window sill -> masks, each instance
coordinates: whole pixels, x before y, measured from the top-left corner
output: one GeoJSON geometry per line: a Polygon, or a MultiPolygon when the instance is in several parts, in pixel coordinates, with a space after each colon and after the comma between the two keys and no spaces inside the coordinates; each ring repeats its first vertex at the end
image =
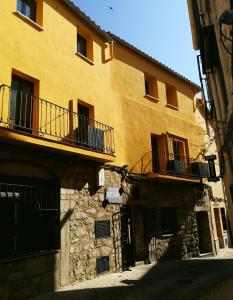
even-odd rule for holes
{"type": "Polygon", "coordinates": [[[154,102],[159,102],[159,99],[155,97],[148,94],[145,94],[144,98],[145,96],[145,98],[153,101],[154,102]]]}
{"type": "Polygon", "coordinates": [[[178,107],[171,104],[167,104],[166,106],[170,108],[175,110],[179,110],[179,108],[178,107]]]}
{"type": "Polygon", "coordinates": [[[94,65],[94,62],[93,61],[89,59],[85,56],[78,52],[76,52],[77,57],[78,56],[90,64],[90,65],[94,65]]]}
{"type": "Polygon", "coordinates": [[[43,27],[38,24],[18,11],[13,12],[14,16],[15,15],[26,22],[30,25],[32,26],[39,31],[43,31],[44,30],[43,27]]]}

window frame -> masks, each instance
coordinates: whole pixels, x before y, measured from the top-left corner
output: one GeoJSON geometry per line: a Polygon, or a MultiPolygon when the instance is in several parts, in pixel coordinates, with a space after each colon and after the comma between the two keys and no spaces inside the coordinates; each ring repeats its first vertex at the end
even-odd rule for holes
{"type": "Polygon", "coordinates": [[[179,110],[179,106],[178,99],[177,91],[176,87],[171,85],[167,83],[165,83],[166,93],[167,107],[177,110],[179,110]]]}
{"type": "Polygon", "coordinates": [[[158,84],[158,82],[156,78],[146,73],[144,73],[144,81],[145,97],[151,100],[158,101],[159,101],[158,84]]]}
{"type": "Polygon", "coordinates": [[[17,0],[17,11],[19,12],[32,21],[36,23],[37,17],[37,1],[33,0],[17,0]],[[30,9],[28,13],[27,11],[28,7],[30,9]]]}
{"type": "Polygon", "coordinates": [[[78,56],[87,62],[92,65],[94,65],[94,61],[93,44],[93,40],[90,34],[86,32],[81,28],[79,28],[78,32],[77,30],[76,41],[76,55],[78,56]],[[84,45],[85,43],[85,51],[79,51],[79,44],[78,46],[79,40],[83,42],[84,45]]]}
{"type": "Polygon", "coordinates": [[[88,49],[87,44],[87,39],[78,33],[77,34],[77,53],[78,53],[82,55],[87,58],[88,58],[87,51],[88,50],[87,47],[88,49]]]}
{"type": "Polygon", "coordinates": [[[16,10],[14,13],[15,15],[39,31],[43,31],[43,0],[16,0],[16,10]],[[34,17],[30,17],[25,11],[26,8],[24,3],[28,1],[34,1],[35,8],[34,17]],[[24,9],[23,10],[21,6],[20,8],[20,1],[22,6],[23,4],[24,9]]]}

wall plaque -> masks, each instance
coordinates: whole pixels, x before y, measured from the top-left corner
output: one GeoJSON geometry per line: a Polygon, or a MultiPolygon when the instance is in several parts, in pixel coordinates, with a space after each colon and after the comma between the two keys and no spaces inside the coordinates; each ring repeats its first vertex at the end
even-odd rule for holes
{"type": "Polygon", "coordinates": [[[106,189],[106,199],[109,203],[113,203],[120,204],[124,201],[123,200],[122,196],[121,196],[118,188],[109,187],[107,188],[106,189]]]}

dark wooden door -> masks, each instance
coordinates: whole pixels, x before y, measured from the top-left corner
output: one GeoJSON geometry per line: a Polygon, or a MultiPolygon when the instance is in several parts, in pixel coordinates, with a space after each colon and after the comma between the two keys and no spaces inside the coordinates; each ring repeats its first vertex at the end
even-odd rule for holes
{"type": "Polygon", "coordinates": [[[134,243],[133,233],[132,222],[132,208],[129,206],[124,206],[126,207],[122,207],[120,212],[121,214],[121,236],[122,256],[122,266],[123,270],[127,270],[130,266],[134,266],[135,264],[134,243]]]}
{"type": "Polygon", "coordinates": [[[153,136],[154,137],[151,137],[152,153],[152,168],[154,172],[161,170],[160,169],[159,155],[158,144],[158,138],[153,136]]]}
{"type": "Polygon", "coordinates": [[[24,79],[15,75],[12,75],[12,85],[10,101],[10,118],[11,122],[15,129],[27,132],[31,132],[32,127],[33,113],[34,86],[34,83],[24,79]]]}
{"type": "Polygon", "coordinates": [[[78,133],[77,138],[78,142],[85,145],[85,146],[89,145],[88,135],[89,117],[89,108],[79,104],[78,107],[78,133]]]}

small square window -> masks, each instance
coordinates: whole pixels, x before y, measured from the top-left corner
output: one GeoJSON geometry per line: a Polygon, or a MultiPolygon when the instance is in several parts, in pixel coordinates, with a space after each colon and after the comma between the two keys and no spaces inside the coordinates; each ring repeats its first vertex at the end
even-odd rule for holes
{"type": "Polygon", "coordinates": [[[110,221],[108,220],[104,220],[102,221],[95,221],[95,238],[99,238],[110,237],[110,221]]]}
{"type": "Polygon", "coordinates": [[[158,86],[156,78],[153,77],[149,75],[145,74],[145,92],[147,96],[150,96],[157,99],[159,98],[158,93],[158,86]]]}
{"type": "Polygon", "coordinates": [[[99,274],[104,273],[109,271],[109,256],[104,256],[106,257],[101,257],[96,259],[96,273],[99,274]]]}
{"type": "Polygon", "coordinates": [[[79,34],[77,34],[77,52],[86,57],[87,57],[87,41],[84,37],[79,34]]]}
{"type": "Polygon", "coordinates": [[[176,211],[176,207],[161,207],[160,209],[161,227],[161,234],[164,235],[168,235],[177,233],[177,222],[176,211]]]}
{"type": "Polygon", "coordinates": [[[36,22],[36,13],[37,5],[36,1],[32,0],[17,0],[17,11],[24,15],[28,18],[35,22],[36,22]]]}

